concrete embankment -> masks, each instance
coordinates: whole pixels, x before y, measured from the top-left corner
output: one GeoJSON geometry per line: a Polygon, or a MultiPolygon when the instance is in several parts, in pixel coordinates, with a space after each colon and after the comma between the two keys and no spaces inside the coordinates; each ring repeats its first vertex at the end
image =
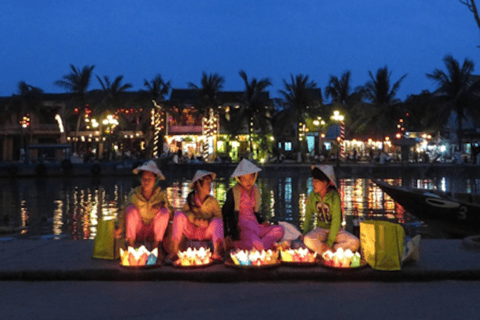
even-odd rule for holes
{"type": "Polygon", "coordinates": [[[84,280],[107,281],[142,280],[217,282],[270,281],[373,281],[389,281],[400,282],[450,280],[480,280],[480,254],[478,250],[474,251],[466,250],[462,240],[428,239],[422,240],[420,244],[420,260],[403,266],[401,271],[376,271],[368,266],[353,270],[333,270],[320,265],[311,267],[290,267],[281,265],[273,269],[255,270],[239,270],[220,264],[198,269],[184,269],[176,267],[161,265],[156,268],[130,270],[120,267],[118,261],[92,259],[93,240],[25,240],[2,238],[0,242],[0,256],[2,260],[0,267],[0,280],[52,281],[57,280],[84,280]]]}

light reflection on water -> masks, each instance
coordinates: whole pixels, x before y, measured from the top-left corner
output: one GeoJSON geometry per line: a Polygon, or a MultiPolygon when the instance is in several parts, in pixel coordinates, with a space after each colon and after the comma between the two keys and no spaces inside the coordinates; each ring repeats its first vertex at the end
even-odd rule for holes
{"type": "MultiPolygon", "coordinates": [[[[0,208],[3,214],[2,223],[18,227],[26,227],[23,233],[27,236],[49,235],[66,237],[75,240],[95,238],[98,220],[104,217],[114,218],[119,214],[121,205],[125,200],[130,190],[138,185],[138,179],[127,177],[109,177],[97,179],[77,177],[79,178],[20,179],[12,181],[0,189],[0,208]]],[[[355,178],[353,179],[340,179],[338,184],[344,210],[344,226],[348,229],[351,225],[352,215],[357,214],[361,217],[372,217],[395,220],[405,224],[405,226],[419,224],[369,179],[355,178]]],[[[285,220],[302,227],[308,195],[312,190],[311,178],[280,175],[276,177],[259,177],[257,182],[262,192],[261,213],[272,220],[285,220]]],[[[167,188],[167,194],[173,206],[180,211],[183,206],[189,191],[190,183],[188,179],[182,177],[171,180],[167,188]]],[[[226,191],[235,184],[235,180],[220,176],[213,184],[212,193],[223,206],[226,191]]],[[[435,181],[427,179],[412,180],[412,185],[419,188],[436,189],[448,191],[452,183],[446,177],[435,181]]],[[[466,180],[460,191],[471,192],[477,190],[478,180],[466,180]]],[[[402,179],[385,179],[389,184],[402,185],[402,179]]]]}

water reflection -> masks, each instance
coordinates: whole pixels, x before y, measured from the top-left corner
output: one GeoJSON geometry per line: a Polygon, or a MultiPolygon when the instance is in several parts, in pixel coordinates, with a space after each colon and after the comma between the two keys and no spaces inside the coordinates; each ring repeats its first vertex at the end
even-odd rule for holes
{"type": "MultiPolygon", "coordinates": [[[[21,179],[11,182],[0,190],[0,208],[5,216],[1,223],[17,227],[25,227],[23,233],[27,236],[47,235],[66,236],[71,239],[94,239],[99,219],[106,218],[112,219],[118,216],[130,190],[139,184],[138,179],[110,177],[97,180],[81,177],[68,179],[51,178],[40,181],[33,179],[21,179]]],[[[357,215],[364,218],[373,217],[398,221],[407,225],[418,225],[418,221],[407,213],[369,179],[340,179],[338,186],[344,210],[343,225],[348,229],[351,225],[352,216],[357,215]]],[[[286,220],[302,228],[304,220],[307,198],[312,189],[311,177],[299,177],[280,174],[274,177],[259,177],[257,182],[262,192],[261,213],[272,220],[286,220]]],[[[167,185],[163,182],[172,205],[178,210],[182,209],[190,189],[190,181],[184,177],[173,178],[167,185]]],[[[453,182],[446,177],[434,180],[424,179],[412,179],[411,185],[419,188],[434,189],[445,191],[451,190],[453,182]]],[[[236,183],[234,179],[219,177],[212,185],[212,193],[223,206],[227,190],[236,183]]],[[[456,192],[460,188],[469,191],[476,190],[480,180],[465,180],[463,187],[455,182],[456,192]]],[[[384,179],[395,186],[407,182],[400,179],[384,179]]]]}

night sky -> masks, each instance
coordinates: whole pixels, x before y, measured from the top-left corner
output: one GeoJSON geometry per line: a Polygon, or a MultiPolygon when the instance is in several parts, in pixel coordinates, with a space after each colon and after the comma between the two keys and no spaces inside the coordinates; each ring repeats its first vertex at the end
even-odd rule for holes
{"type": "MultiPolygon", "coordinates": [[[[331,1],[309,0],[285,1],[171,0],[123,0],[67,1],[7,0],[0,3],[1,16],[0,23],[1,58],[0,71],[0,96],[9,96],[16,92],[17,82],[24,81],[49,93],[65,92],[52,83],[71,71],[70,64],[80,68],[86,65],[95,65],[94,75],[116,77],[123,74],[125,83],[131,83],[134,90],[143,89],[143,79],[152,80],[156,74],[161,74],[164,80],[170,80],[174,88],[187,88],[189,81],[199,85],[202,72],[217,73],[225,77],[225,90],[244,90],[244,84],[237,72],[243,68],[249,77],[270,77],[273,85],[269,90],[272,96],[279,96],[278,90],[283,88],[283,79],[289,79],[291,74],[307,74],[324,90],[330,75],[340,76],[347,70],[351,70],[353,88],[369,80],[368,72],[387,65],[392,74],[392,83],[408,73],[397,96],[403,99],[410,94],[417,94],[426,89],[433,91],[437,86],[425,76],[436,68],[445,69],[442,59],[448,53],[461,62],[467,57],[477,64],[475,73],[480,74],[480,48],[480,32],[470,11],[457,0],[367,0],[361,1],[343,0],[331,1]]],[[[101,88],[94,76],[90,89],[101,88]]]]}

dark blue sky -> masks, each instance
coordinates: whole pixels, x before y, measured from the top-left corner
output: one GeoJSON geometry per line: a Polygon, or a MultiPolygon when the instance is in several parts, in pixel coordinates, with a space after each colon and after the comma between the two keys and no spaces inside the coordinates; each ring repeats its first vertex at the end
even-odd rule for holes
{"type": "MultiPolygon", "coordinates": [[[[76,66],[95,65],[94,75],[114,77],[124,74],[124,81],[132,84],[134,90],[143,89],[143,79],[151,80],[158,72],[176,88],[186,88],[188,82],[199,84],[202,71],[209,73],[217,72],[226,78],[225,90],[244,90],[243,81],[237,73],[242,69],[251,77],[270,77],[273,85],[270,90],[272,96],[278,96],[277,90],[284,88],[282,79],[289,79],[290,74],[307,74],[324,90],[330,75],[340,76],[345,70],[351,70],[353,86],[363,85],[369,79],[368,72],[387,65],[392,72],[392,80],[396,81],[404,74],[408,74],[399,92],[400,99],[425,89],[433,90],[437,87],[424,75],[439,67],[444,70],[443,57],[449,53],[460,62],[469,57],[477,64],[476,73],[480,73],[479,47],[480,35],[471,13],[456,0],[367,0],[361,1],[343,0],[331,1],[309,0],[286,1],[172,0],[98,0],[66,1],[6,0],[0,4],[2,15],[0,22],[0,96],[8,96],[15,92],[19,80],[38,87],[49,93],[63,92],[52,83],[69,72],[70,63],[76,66]]],[[[90,89],[101,87],[95,77],[90,89]]]]}

